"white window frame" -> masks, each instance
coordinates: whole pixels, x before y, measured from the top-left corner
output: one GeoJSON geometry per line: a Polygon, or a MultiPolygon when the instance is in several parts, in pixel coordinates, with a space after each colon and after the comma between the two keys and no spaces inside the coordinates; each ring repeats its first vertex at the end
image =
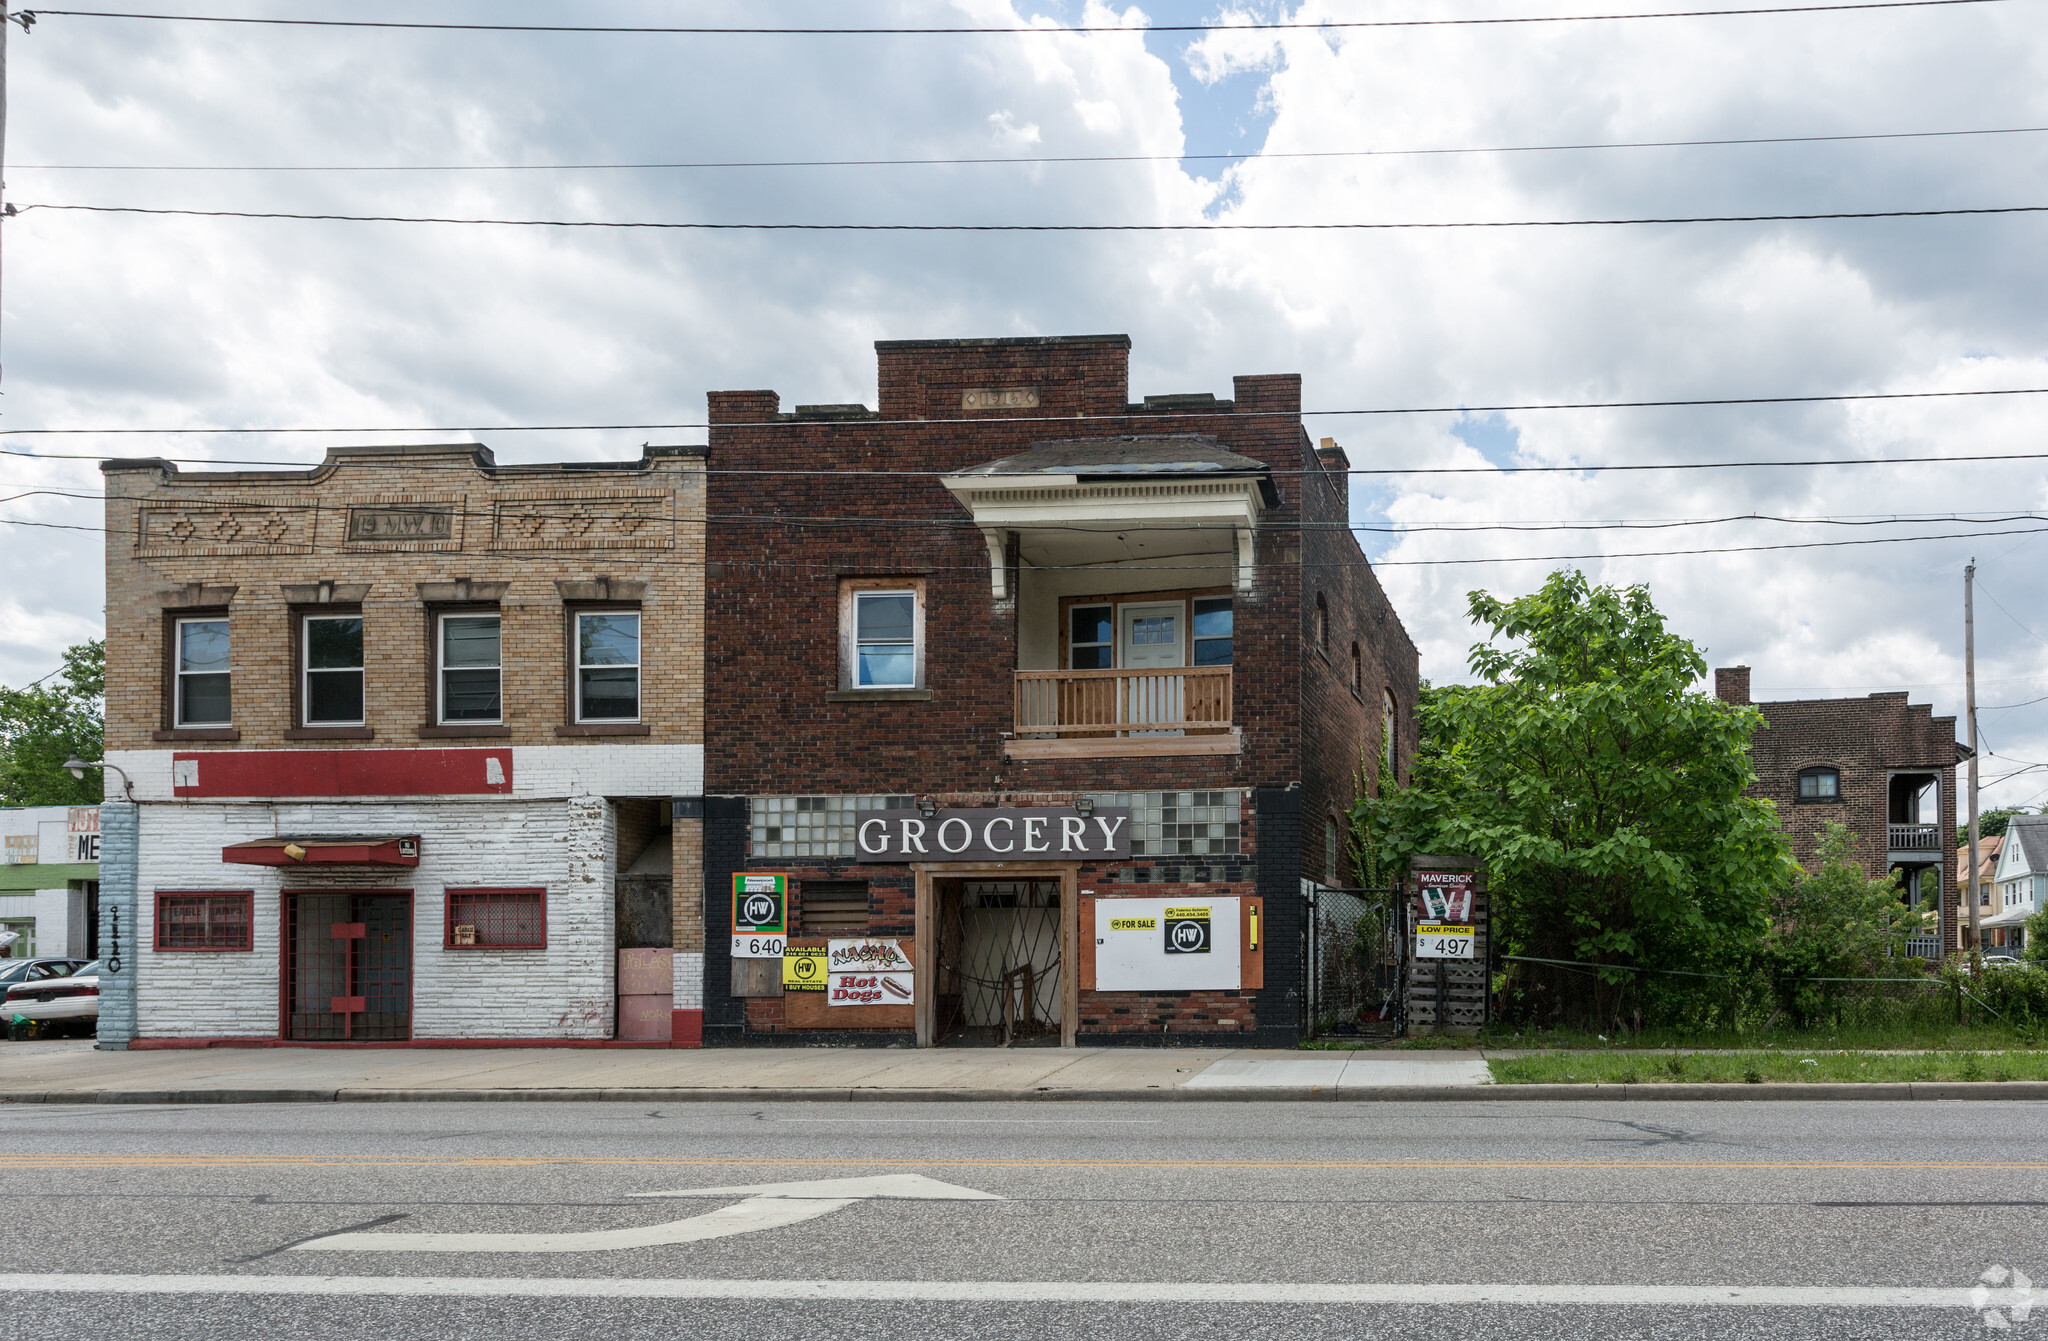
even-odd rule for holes
{"type": "Polygon", "coordinates": [[[844,691],[886,693],[917,693],[926,690],[926,588],[924,578],[843,578],[840,584],[840,659],[839,688],[844,691]],[[910,595],[913,600],[912,680],[909,684],[864,685],[859,682],[858,610],[860,597],[910,595]]]}
{"type": "Polygon", "coordinates": [[[231,726],[233,721],[233,636],[229,618],[226,614],[175,619],[174,623],[172,659],[174,680],[173,689],[173,726],[179,729],[214,729],[231,726]],[[183,668],[183,632],[187,625],[214,624],[229,625],[229,661],[227,671],[186,672],[183,668]],[[215,721],[190,721],[185,714],[185,681],[188,675],[208,675],[225,674],[229,680],[229,714],[226,719],[215,721]]]}
{"type": "Polygon", "coordinates": [[[306,614],[301,617],[300,648],[300,726],[307,728],[364,726],[367,720],[367,627],[360,613],[350,614],[306,614]],[[311,667],[310,624],[317,620],[341,620],[354,618],[362,627],[364,645],[354,673],[362,678],[363,690],[362,694],[363,712],[354,719],[315,719],[312,715],[312,675],[346,673],[340,668],[317,670],[311,667]]]}
{"type": "MultiPolygon", "coordinates": [[[[456,610],[437,613],[434,627],[435,699],[435,723],[441,726],[487,726],[502,725],[504,718],[503,639],[504,635],[502,612],[489,612],[482,610],[456,610]],[[495,618],[499,625],[499,653],[497,663],[492,667],[499,675],[499,714],[492,719],[466,718],[452,721],[447,718],[445,703],[446,676],[451,667],[447,665],[445,625],[449,619],[495,618]]],[[[480,670],[486,667],[456,667],[461,670],[480,670]]]]}
{"type": "MultiPolygon", "coordinates": [[[[573,612],[571,652],[572,690],[576,724],[638,724],[642,719],[644,708],[644,643],[645,626],[641,610],[633,606],[605,609],[578,609],[573,612]],[[582,695],[582,674],[587,667],[581,660],[581,624],[584,619],[594,617],[615,617],[631,615],[636,621],[636,661],[630,665],[635,675],[635,714],[630,717],[587,718],[584,713],[582,695]]],[[[620,664],[602,663],[596,668],[621,669],[620,664]]],[[[501,661],[502,657],[502,629],[501,625],[501,661]]]]}

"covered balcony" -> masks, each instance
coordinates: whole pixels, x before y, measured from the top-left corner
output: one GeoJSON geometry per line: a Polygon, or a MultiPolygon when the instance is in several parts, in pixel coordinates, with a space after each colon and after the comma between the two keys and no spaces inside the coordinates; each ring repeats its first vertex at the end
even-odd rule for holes
{"type": "Polygon", "coordinates": [[[1211,438],[1189,435],[1044,443],[1022,454],[949,476],[943,481],[972,515],[988,546],[992,597],[1016,601],[1018,662],[1005,752],[1011,759],[1236,754],[1243,745],[1233,714],[1235,604],[1252,585],[1252,538],[1261,512],[1278,500],[1265,465],[1223,449],[1211,438]]]}

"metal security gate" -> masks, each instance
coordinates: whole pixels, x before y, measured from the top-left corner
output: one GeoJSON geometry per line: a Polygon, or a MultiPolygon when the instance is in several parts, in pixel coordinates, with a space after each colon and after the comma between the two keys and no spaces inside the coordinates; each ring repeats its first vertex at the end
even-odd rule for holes
{"type": "Polygon", "coordinates": [[[412,984],[412,898],[410,892],[297,891],[284,894],[284,1037],[295,1041],[403,1041],[409,1039],[412,984]]]}
{"type": "Polygon", "coordinates": [[[938,946],[935,1041],[942,1044],[1007,1046],[1022,1042],[1056,1047],[1060,1040],[1064,989],[1061,947],[1061,880],[1057,879],[936,880],[938,946]]]}
{"type": "Polygon", "coordinates": [[[1402,945],[1397,890],[1390,888],[1333,888],[1303,879],[1305,986],[1308,1007],[1305,1020],[1306,1036],[1393,1034],[1400,1028],[1402,945]]]}

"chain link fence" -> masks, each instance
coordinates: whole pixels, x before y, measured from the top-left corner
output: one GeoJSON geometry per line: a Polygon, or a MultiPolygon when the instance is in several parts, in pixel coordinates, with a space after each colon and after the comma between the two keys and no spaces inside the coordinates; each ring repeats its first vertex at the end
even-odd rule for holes
{"type": "Polygon", "coordinates": [[[1330,1035],[1393,1034],[1400,1030],[1402,949],[1397,895],[1394,889],[1344,889],[1303,880],[1306,1006],[1305,1031],[1308,1038],[1330,1035]]]}

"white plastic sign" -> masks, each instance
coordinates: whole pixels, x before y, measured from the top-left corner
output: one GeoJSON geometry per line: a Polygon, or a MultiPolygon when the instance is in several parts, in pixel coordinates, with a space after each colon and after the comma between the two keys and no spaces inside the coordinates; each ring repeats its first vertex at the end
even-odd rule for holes
{"type": "Polygon", "coordinates": [[[1471,925],[1457,925],[1433,923],[1423,923],[1416,927],[1416,944],[1415,957],[1419,959],[1471,959],[1475,957],[1475,927],[1471,925]]]}
{"type": "Polygon", "coordinates": [[[1241,986],[1240,897],[1194,899],[1184,895],[1175,899],[1097,898],[1094,921],[1096,991],[1234,990],[1241,986]]]}

